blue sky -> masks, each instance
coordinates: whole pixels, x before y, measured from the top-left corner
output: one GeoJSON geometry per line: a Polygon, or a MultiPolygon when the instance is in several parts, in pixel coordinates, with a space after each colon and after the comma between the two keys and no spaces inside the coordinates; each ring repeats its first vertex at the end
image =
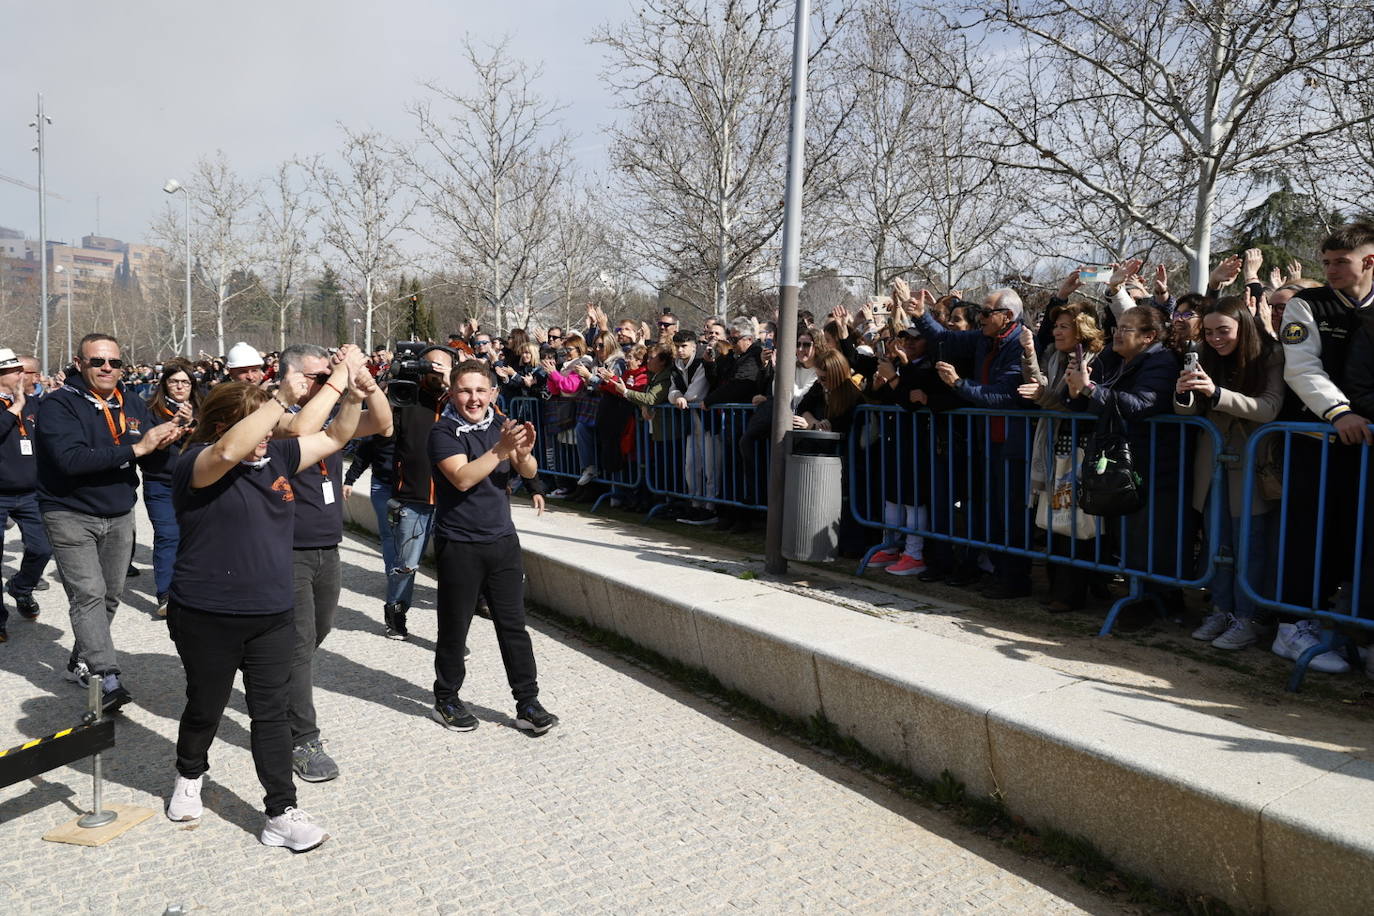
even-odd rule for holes
{"type": "MultiPolygon", "coordinates": [[[[0,174],[37,183],[32,122],[40,90],[50,117],[47,169],[49,186],[68,200],[49,200],[49,238],[72,240],[95,230],[98,195],[101,234],[139,240],[166,198],[160,189],[167,177],[187,175],[196,157],[222,150],[243,177],[268,176],[283,159],[335,149],[339,140],[338,121],[404,138],[412,131],[403,106],[423,93],[419,81],[431,78],[461,90],[465,76],[458,45],[465,33],[482,40],[510,36],[513,55],[544,67],[541,91],[566,103],[565,125],[580,137],[574,145],[582,165],[595,169],[605,163],[601,129],[614,118],[611,99],[598,80],[603,50],[587,43],[597,26],[622,20],[632,12],[631,0],[519,0],[502,5],[450,0],[394,0],[385,4],[354,0],[240,0],[233,4],[133,0],[118,4],[10,4],[0,20],[0,174]]],[[[0,224],[37,234],[37,197],[30,191],[0,181],[0,224]]]]}

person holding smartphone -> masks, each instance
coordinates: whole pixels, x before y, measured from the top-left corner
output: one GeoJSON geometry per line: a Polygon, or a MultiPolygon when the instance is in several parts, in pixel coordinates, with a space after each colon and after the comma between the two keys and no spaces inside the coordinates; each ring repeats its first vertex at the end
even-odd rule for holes
{"type": "MultiPolygon", "coordinates": [[[[153,528],[153,566],[158,615],[165,617],[179,534],[171,497],[171,480],[176,461],[187,439],[183,439],[148,456],[140,463],[143,479],[143,497],[146,511],[153,528]]],[[[185,429],[188,436],[196,427],[200,397],[196,390],[192,376],[194,369],[188,362],[175,357],[164,364],[158,384],[149,403],[149,410],[156,422],[170,421],[185,429]]]]}

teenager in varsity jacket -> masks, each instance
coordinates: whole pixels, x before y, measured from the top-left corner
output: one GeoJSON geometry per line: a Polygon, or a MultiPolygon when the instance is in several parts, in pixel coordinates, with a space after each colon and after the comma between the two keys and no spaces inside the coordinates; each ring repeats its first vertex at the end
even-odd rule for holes
{"type": "MultiPolygon", "coordinates": [[[[1339,228],[1323,242],[1320,253],[1327,285],[1299,292],[1287,304],[1278,334],[1283,347],[1285,380],[1300,404],[1298,418],[1331,424],[1336,441],[1328,450],[1324,549],[1320,557],[1306,554],[1317,541],[1317,514],[1308,508],[1320,506],[1322,443],[1307,437],[1292,437],[1294,473],[1288,482],[1292,505],[1303,508],[1291,514],[1287,542],[1296,555],[1282,559],[1292,572],[1285,576],[1284,601],[1307,606],[1324,607],[1341,582],[1350,580],[1356,559],[1353,554],[1358,508],[1360,450],[1352,446],[1374,443],[1369,418],[1355,412],[1344,389],[1349,351],[1363,320],[1374,308],[1374,223],[1355,223],[1339,228]],[[1319,564],[1321,574],[1314,583],[1313,572],[1319,564]]],[[[1373,552],[1359,562],[1366,570],[1374,560],[1373,552]]]]}

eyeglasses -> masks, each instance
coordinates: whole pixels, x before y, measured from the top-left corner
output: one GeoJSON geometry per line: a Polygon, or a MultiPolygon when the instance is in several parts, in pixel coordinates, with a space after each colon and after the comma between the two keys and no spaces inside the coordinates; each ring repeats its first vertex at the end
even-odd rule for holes
{"type": "Polygon", "coordinates": [[[1175,320],[1190,320],[1197,317],[1197,313],[1193,311],[1185,311],[1181,312],[1176,312],[1173,316],[1175,320]]]}
{"type": "Polygon", "coordinates": [[[977,313],[982,317],[987,317],[999,312],[1010,312],[1012,309],[1002,308],[980,308],[977,313]]]}
{"type": "Polygon", "coordinates": [[[169,379],[165,384],[169,387],[175,386],[180,387],[185,386],[189,387],[192,383],[189,379],[169,379]]]}
{"type": "Polygon", "coordinates": [[[100,357],[91,357],[89,358],[84,358],[84,362],[91,367],[96,368],[100,368],[108,366],[113,369],[120,369],[124,367],[124,360],[117,358],[113,358],[109,359],[100,357]]]}

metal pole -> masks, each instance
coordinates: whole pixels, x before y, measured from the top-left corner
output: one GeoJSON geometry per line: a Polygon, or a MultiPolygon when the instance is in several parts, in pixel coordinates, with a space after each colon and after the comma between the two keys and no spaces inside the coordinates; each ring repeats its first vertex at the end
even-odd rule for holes
{"type": "Polygon", "coordinates": [[[70,268],[65,271],[66,275],[67,291],[66,316],[67,332],[66,363],[69,367],[72,364],[73,352],[72,309],[72,289],[71,270],[70,268]]]}
{"type": "Polygon", "coordinates": [[[44,376],[49,375],[48,267],[46,231],[45,118],[43,99],[41,92],[37,97],[37,115],[36,122],[38,141],[37,146],[39,173],[39,234],[40,256],[40,331],[41,348],[40,355],[41,370],[44,376]]]}
{"type": "MultiPolygon", "coordinates": [[[[79,827],[89,829],[103,826],[117,819],[117,813],[103,810],[103,774],[102,755],[98,753],[93,756],[93,808],[90,812],[80,817],[77,822],[79,827]]],[[[98,723],[102,718],[101,676],[92,672],[88,676],[89,700],[90,705],[88,718],[93,716],[93,721],[98,723]]]]}
{"type": "Polygon", "coordinates": [[[807,64],[809,38],[809,0],[797,0],[795,13],[789,150],[782,243],[779,318],[775,341],[775,373],[766,542],[766,571],[775,574],[786,573],[788,563],[782,554],[783,512],[786,485],[785,470],[784,437],[792,425],[791,397],[794,384],[799,290],[799,257],[805,140],[807,64]]]}
{"type": "Polygon", "coordinates": [[[194,362],[195,356],[193,345],[192,316],[191,230],[190,223],[190,197],[189,192],[183,185],[181,189],[184,195],[185,201],[185,324],[186,354],[188,358],[194,362]]]}

